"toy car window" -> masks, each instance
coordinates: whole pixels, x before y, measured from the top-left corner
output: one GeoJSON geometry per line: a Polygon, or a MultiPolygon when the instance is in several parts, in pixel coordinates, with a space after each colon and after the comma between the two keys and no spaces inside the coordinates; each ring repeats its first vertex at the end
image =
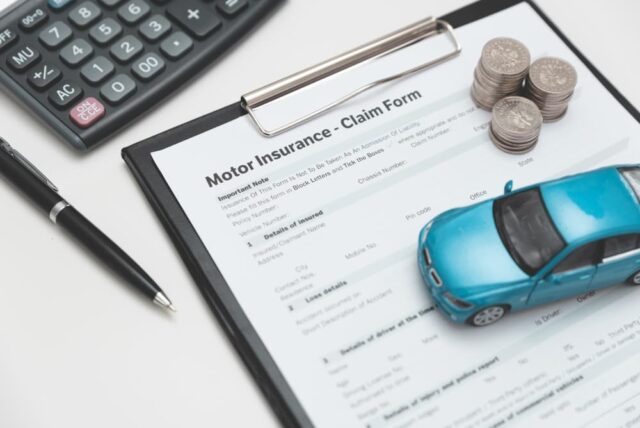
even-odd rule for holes
{"type": "Polygon", "coordinates": [[[638,248],[639,235],[633,234],[629,234],[610,238],[605,241],[604,258],[610,257],[627,252],[632,251],[638,248]]]}
{"type": "Polygon", "coordinates": [[[633,190],[636,196],[640,199],[640,168],[636,167],[629,168],[622,168],[619,170],[623,176],[629,184],[633,190]]]}
{"type": "Polygon", "coordinates": [[[574,251],[570,254],[554,268],[553,273],[558,273],[570,271],[595,264],[598,253],[598,249],[599,245],[597,241],[593,243],[587,244],[574,251]]]}
{"type": "Polygon", "coordinates": [[[539,189],[535,188],[499,199],[494,202],[494,217],[498,231],[503,243],[515,261],[525,273],[533,275],[563,249],[565,244],[548,213],[539,189]]]}

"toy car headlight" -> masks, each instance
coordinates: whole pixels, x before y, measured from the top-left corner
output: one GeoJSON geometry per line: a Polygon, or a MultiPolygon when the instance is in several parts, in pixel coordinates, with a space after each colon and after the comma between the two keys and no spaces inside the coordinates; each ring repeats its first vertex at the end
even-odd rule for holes
{"type": "Polygon", "coordinates": [[[436,287],[442,287],[443,283],[443,282],[436,270],[433,268],[432,267],[429,271],[429,274],[434,283],[436,287]]]}
{"type": "Polygon", "coordinates": [[[428,222],[425,227],[425,238],[431,228],[433,224],[433,220],[432,220],[428,222]]]}
{"type": "Polygon", "coordinates": [[[457,298],[450,293],[449,292],[445,292],[444,294],[443,292],[443,297],[447,299],[450,303],[459,308],[463,309],[467,309],[472,307],[473,305],[469,303],[457,298]]]}
{"type": "Polygon", "coordinates": [[[429,251],[427,246],[425,244],[423,251],[424,261],[428,267],[429,266],[431,265],[431,259],[429,251]]]}
{"type": "Polygon", "coordinates": [[[424,246],[423,250],[424,260],[427,266],[431,266],[432,262],[428,247],[426,244],[427,237],[430,229],[431,229],[433,222],[434,221],[431,221],[425,226],[424,231],[424,246]]]}

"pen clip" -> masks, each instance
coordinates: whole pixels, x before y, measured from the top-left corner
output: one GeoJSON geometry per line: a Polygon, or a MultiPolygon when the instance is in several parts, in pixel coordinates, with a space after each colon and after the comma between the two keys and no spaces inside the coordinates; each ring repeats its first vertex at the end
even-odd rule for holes
{"type": "Polygon", "coordinates": [[[4,150],[8,154],[16,160],[16,161],[29,171],[52,190],[58,193],[58,188],[37,168],[7,142],[4,139],[0,138],[0,149],[4,150]]]}

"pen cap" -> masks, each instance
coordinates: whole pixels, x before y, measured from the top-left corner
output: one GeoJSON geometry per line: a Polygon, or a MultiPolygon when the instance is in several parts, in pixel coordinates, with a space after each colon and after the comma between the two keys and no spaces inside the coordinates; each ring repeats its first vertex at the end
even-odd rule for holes
{"type": "Polygon", "coordinates": [[[45,212],[48,213],[52,207],[62,199],[59,194],[52,189],[40,178],[17,161],[11,154],[4,150],[0,150],[0,174],[5,177],[45,212]]]}

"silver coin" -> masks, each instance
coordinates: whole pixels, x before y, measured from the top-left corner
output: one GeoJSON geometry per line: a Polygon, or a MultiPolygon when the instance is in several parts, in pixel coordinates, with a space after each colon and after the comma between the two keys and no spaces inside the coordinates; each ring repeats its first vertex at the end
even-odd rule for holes
{"type": "Polygon", "coordinates": [[[537,134],[541,127],[543,120],[541,113],[537,105],[532,101],[520,96],[510,96],[500,99],[493,107],[493,117],[492,122],[497,128],[509,133],[513,133],[517,135],[537,134]]]}
{"type": "Polygon", "coordinates": [[[530,55],[528,50],[525,45],[515,39],[504,37],[499,37],[491,40],[485,44],[482,51],[481,60],[481,64],[489,73],[501,75],[524,75],[529,67],[530,61],[530,55]]]}
{"type": "Polygon", "coordinates": [[[524,92],[527,97],[536,103],[540,109],[545,123],[555,121],[563,117],[567,110],[569,102],[573,95],[577,80],[577,75],[575,70],[570,64],[563,60],[558,58],[549,57],[536,60],[529,70],[524,92]]]}
{"type": "Polygon", "coordinates": [[[497,148],[507,153],[514,154],[521,154],[529,152],[536,146],[540,132],[543,118],[536,104],[525,98],[517,96],[510,96],[500,100],[494,105],[491,125],[489,128],[489,133],[491,140],[497,148]]]}
{"type": "Polygon", "coordinates": [[[519,94],[523,88],[523,83],[528,71],[530,56],[526,47],[516,40],[504,37],[493,39],[486,43],[482,50],[482,54],[474,71],[474,80],[471,90],[471,96],[477,107],[490,111],[498,100],[504,97],[519,94]]]}
{"type": "Polygon", "coordinates": [[[562,109],[548,113],[542,112],[543,116],[543,119],[545,123],[555,122],[563,118],[566,114],[568,110],[568,105],[565,105],[562,109]]]}
{"type": "Polygon", "coordinates": [[[558,94],[561,96],[573,91],[577,83],[577,73],[574,67],[567,62],[559,58],[549,57],[537,59],[532,65],[529,70],[529,79],[531,84],[537,89],[549,95],[558,94]]]}
{"type": "Polygon", "coordinates": [[[508,143],[496,135],[491,128],[489,131],[490,138],[494,145],[500,150],[506,153],[516,155],[524,154],[530,152],[537,145],[538,139],[537,137],[529,143],[517,146],[508,143]]]}

